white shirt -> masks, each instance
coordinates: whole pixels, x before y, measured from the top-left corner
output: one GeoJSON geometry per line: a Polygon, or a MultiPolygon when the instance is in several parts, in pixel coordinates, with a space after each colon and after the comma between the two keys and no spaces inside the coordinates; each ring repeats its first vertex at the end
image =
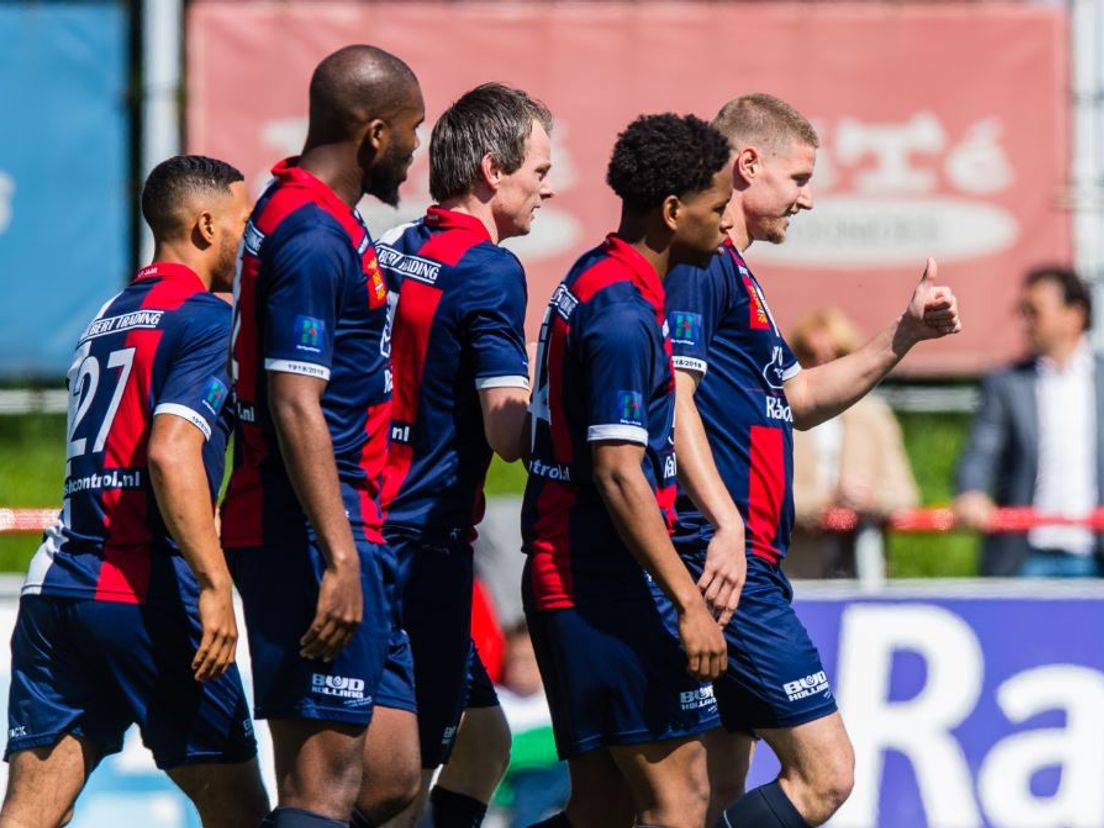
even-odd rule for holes
{"type": "Polygon", "coordinates": [[[839,417],[834,417],[810,429],[808,433],[812,438],[816,449],[818,472],[818,476],[828,491],[834,492],[839,482],[843,436],[843,426],[839,417]]]}
{"type": "MultiPolygon", "coordinates": [[[[1096,507],[1098,490],[1096,463],[1097,443],[1094,366],[1093,353],[1087,341],[1083,339],[1077,350],[1064,367],[1043,356],[1037,360],[1036,404],[1038,416],[1038,465],[1033,504],[1040,511],[1078,517],[1088,515],[1096,507]]],[[[1071,553],[1086,555],[1093,551],[1094,536],[1090,529],[1072,526],[1051,526],[1032,529],[1028,534],[1028,541],[1034,548],[1063,550],[1071,553]]]]}

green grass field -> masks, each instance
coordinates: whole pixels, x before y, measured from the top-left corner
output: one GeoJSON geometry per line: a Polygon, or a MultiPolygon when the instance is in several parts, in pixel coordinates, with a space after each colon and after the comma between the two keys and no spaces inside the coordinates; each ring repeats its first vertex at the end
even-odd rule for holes
{"type": "MultiPolygon", "coordinates": [[[[58,504],[64,467],[65,415],[0,416],[0,506],[52,506],[58,504]]],[[[900,416],[909,455],[922,495],[923,505],[944,505],[950,501],[952,473],[964,439],[968,420],[966,415],[907,414],[900,416]]],[[[894,535],[889,538],[887,552],[889,572],[894,577],[966,576],[976,574],[977,538],[966,533],[943,536],[917,535],[894,535]]],[[[22,571],[38,543],[36,535],[0,536],[0,571],[22,571]]],[[[506,464],[497,461],[491,466],[487,487],[488,496],[521,493],[525,482],[525,473],[520,463],[506,464]]]]}

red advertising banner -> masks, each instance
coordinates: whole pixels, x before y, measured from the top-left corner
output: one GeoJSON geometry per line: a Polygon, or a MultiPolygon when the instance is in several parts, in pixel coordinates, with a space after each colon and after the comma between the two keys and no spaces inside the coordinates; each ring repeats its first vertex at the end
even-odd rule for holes
{"type": "Polygon", "coordinates": [[[618,131],[642,111],[694,112],[709,118],[731,97],[756,90],[789,100],[814,121],[823,140],[813,181],[815,209],[794,219],[785,245],[753,244],[747,255],[783,328],[811,309],[838,305],[869,335],[901,312],[929,254],[939,260],[941,277],[960,295],[965,332],[915,351],[900,370],[928,376],[974,373],[1018,353],[1021,335],[1013,313],[1017,287],[1028,266],[1070,259],[1070,219],[1064,204],[1068,165],[1067,17],[1063,7],[999,4],[940,5],[856,4],[573,3],[269,2],[197,0],[188,11],[188,149],[225,158],[242,167],[254,189],[260,190],[275,159],[298,152],[306,130],[307,86],[311,70],[325,54],[350,42],[371,42],[402,56],[420,77],[427,105],[427,127],[398,212],[366,198],[362,209],[374,234],[420,214],[429,203],[426,146],[432,120],[458,95],[487,79],[511,83],[546,101],[556,117],[552,178],[558,195],[537,214],[532,235],[510,243],[526,264],[530,285],[529,334],[535,336],[547,297],[575,258],[617,225],[618,203],[603,182],[608,155],[618,131]]]}

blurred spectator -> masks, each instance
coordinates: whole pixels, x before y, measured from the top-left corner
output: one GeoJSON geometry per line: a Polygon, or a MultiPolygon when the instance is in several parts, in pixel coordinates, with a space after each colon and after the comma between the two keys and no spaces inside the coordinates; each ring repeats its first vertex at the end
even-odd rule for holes
{"type": "Polygon", "coordinates": [[[512,732],[511,762],[505,778],[496,795],[496,804],[507,807],[510,814],[508,825],[512,828],[525,828],[562,809],[570,792],[570,782],[566,763],[560,762],[556,750],[549,711],[535,655],[525,622],[521,621],[507,631],[502,685],[497,688],[500,702],[512,732]]]}
{"type": "MultiPolygon", "coordinates": [[[[829,508],[844,507],[858,512],[861,520],[880,521],[897,510],[916,506],[919,497],[903,444],[900,428],[887,404],[869,395],[837,417],[807,431],[794,431],[794,476],[795,526],[784,567],[791,577],[851,577],[855,575],[854,534],[827,533],[820,530],[822,517],[829,508]]],[[[846,355],[863,343],[857,332],[843,312],[833,307],[806,315],[790,331],[791,346],[802,365],[809,367],[820,365],[846,355]]]]}
{"type": "MultiPolygon", "coordinates": [[[[1028,273],[1018,303],[1030,358],[984,377],[981,384],[981,399],[958,470],[955,510],[958,520],[969,527],[985,529],[995,506],[1032,506],[1041,511],[1075,517],[1086,515],[1101,503],[1101,448],[1104,444],[1097,413],[1104,403],[1104,360],[1092,351],[1086,334],[1092,319],[1090,294],[1086,285],[1067,267],[1041,267],[1028,273]]],[[[1100,539],[1088,529],[1070,525],[1035,528],[1028,533],[990,533],[983,544],[981,574],[1070,577],[1100,575],[1100,539]]]]}

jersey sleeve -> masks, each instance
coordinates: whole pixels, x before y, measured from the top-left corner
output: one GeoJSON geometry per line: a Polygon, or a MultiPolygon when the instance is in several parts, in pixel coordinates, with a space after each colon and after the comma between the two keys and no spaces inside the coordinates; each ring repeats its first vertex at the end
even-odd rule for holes
{"type": "Polygon", "coordinates": [[[221,300],[209,300],[196,312],[180,336],[179,343],[167,367],[167,374],[154,405],[154,415],[169,414],[183,418],[200,430],[208,442],[219,427],[219,419],[229,395],[229,381],[227,372],[231,319],[230,306],[221,300]]]}
{"type": "Polygon", "coordinates": [[[471,291],[463,321],[464,329],[472,355],[476,388],[480,390],[505,387],[529,389],[528,357],[525,345],[524,325],[527,297],[524,273],[519,262],[508,254],[492,264],[487,263],[473,281],[475,289],[471,291]]]}
{"type": "Polygon", "coordinates": [[[707,269],[680,266],[671,273],[665,284],[667,318],[672,342],[673,364],[675,368],[705,374],[709,366],[708,354],[710,345],[724,312],[727,292],[722,279],[718,277],[719,266],[716,262],[707,269]]]}
{"type": "Polygon", "coordinates": [[[307,375],[328,381],[332,364],[335,330],[345,273],[349,260],[347,241],[324,225],[294,232],[283,238],[277,236],[270,257],[264,309],[264,366],[266,370],[307,375]]]}
{"type": "Polygon", "coordinates": [[[656,336],[651,335],[643,312],[629,305],[618,303],[593,315],[587,322],[583,338],[583,358],[587,379],[588,441],[623,440],[648,445],[647,404],[652,392],[651,369],[657,358],[666,358],[656,336]]]}
{"type": "Polygon", "coordinates": [[[798,374],[802,368],[797,358],[791,349],[787,341],[779,334],[782,352],[780,360],[782,382],[786,382],[798,374]]]}

